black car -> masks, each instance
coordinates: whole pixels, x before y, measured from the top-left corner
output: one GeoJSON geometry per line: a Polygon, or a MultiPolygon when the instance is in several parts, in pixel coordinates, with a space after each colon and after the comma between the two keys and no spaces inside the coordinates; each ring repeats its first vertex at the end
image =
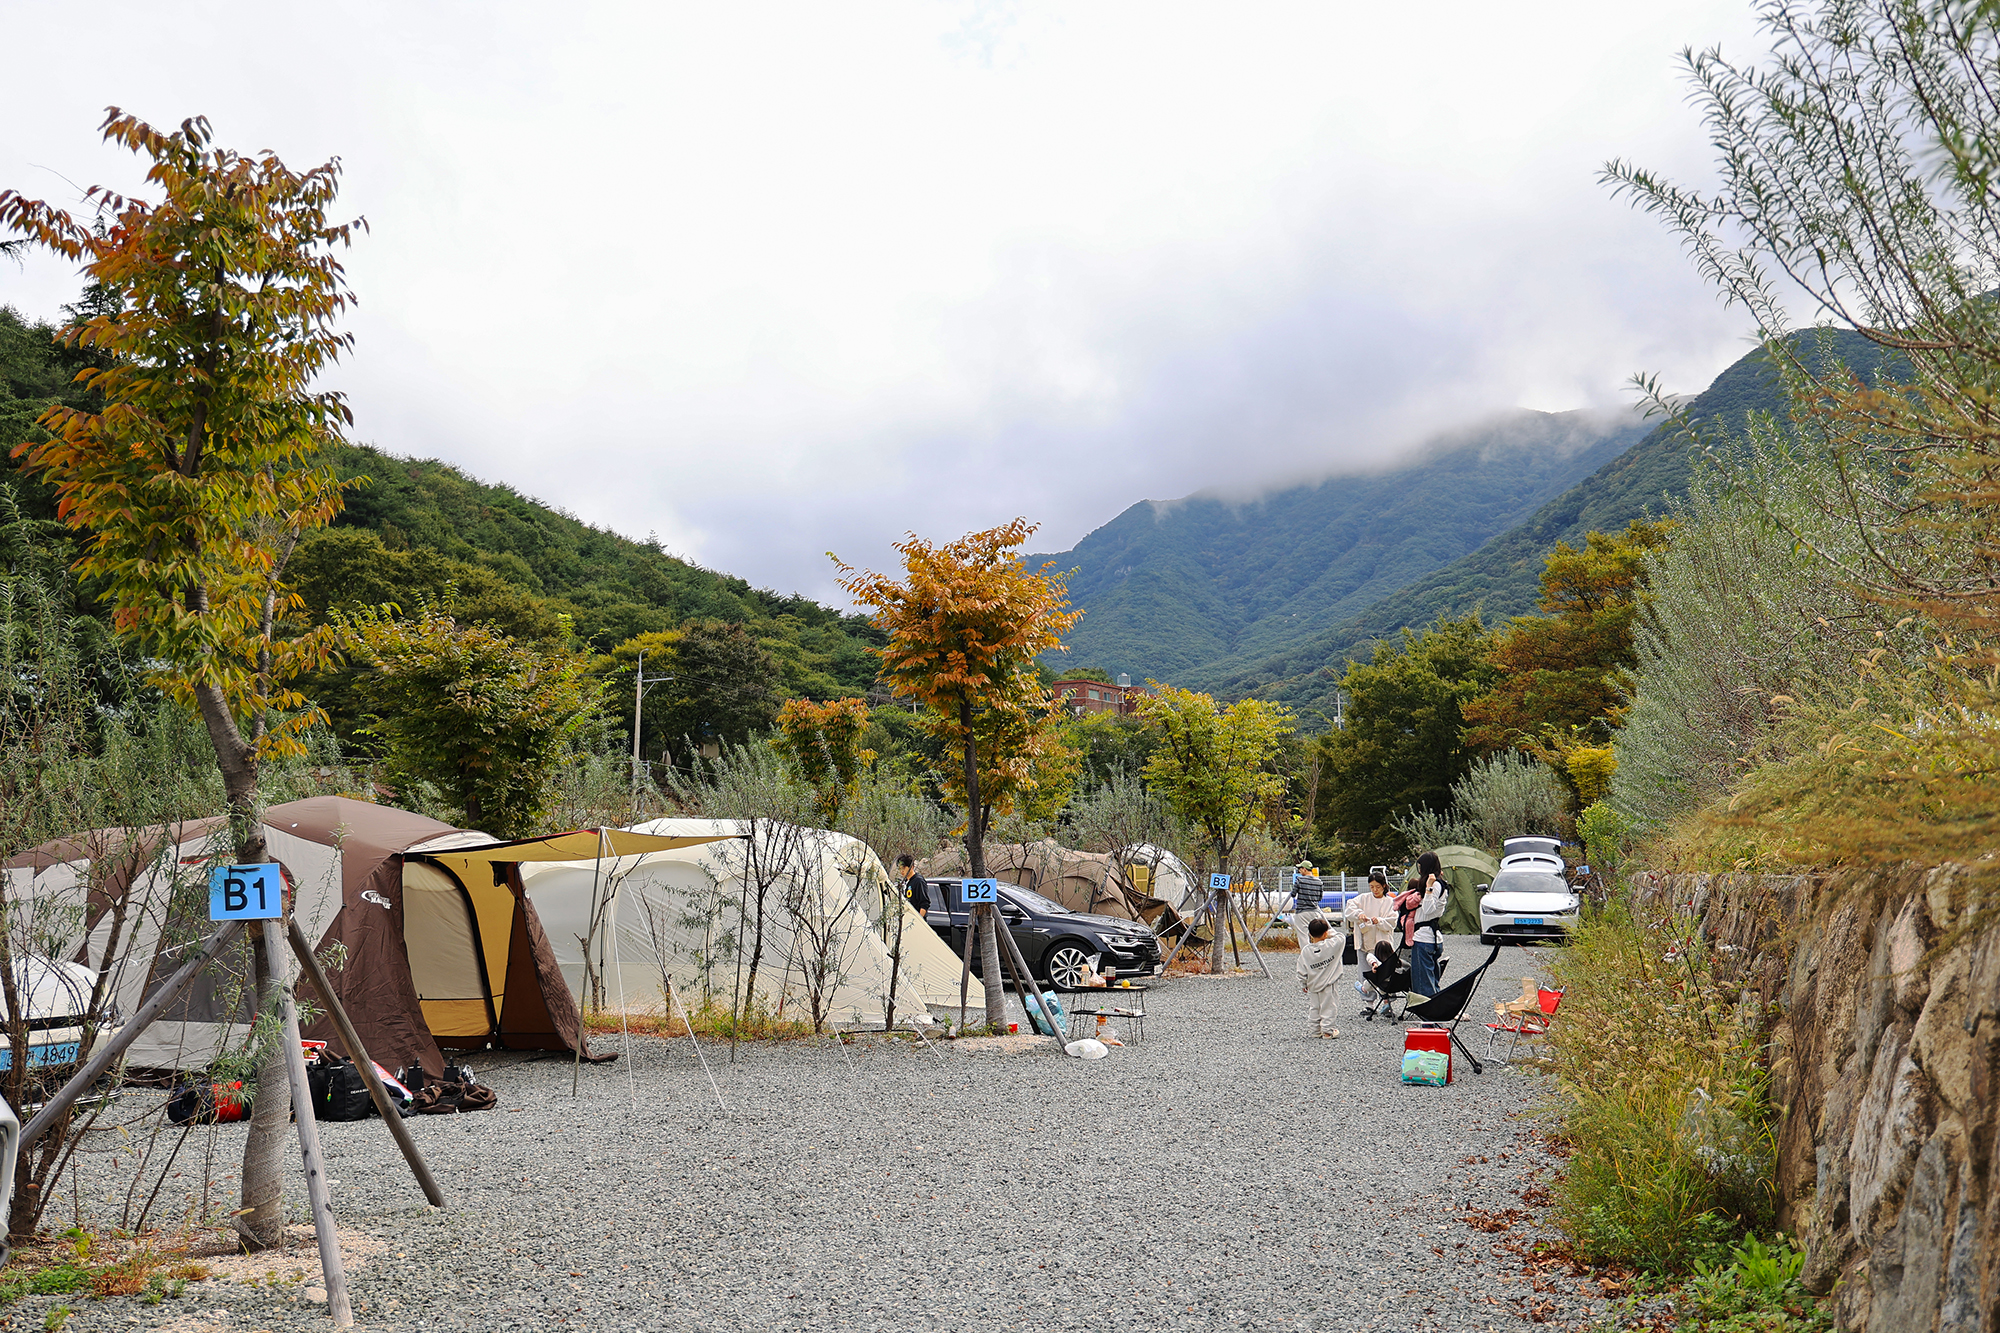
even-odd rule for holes
{"type": "MultiPolygon", "coordinates": [[[[1150,977],[1161,971],[1162,956],[1157,939],[1146,924],[1118,917],[1075,912],[1033,891],[1002,883],[998,886],[999,910],[1032,973],[1059,989],[1077,986],[1085,963],[1095,955],[1099,973],[1114,978],[1150,977]]],[[[956,879],[929,880],[933,897],[926,921],[963,958],[969,917],[961,898],[961,881],[956,879]]],[[[975,974],[982,972],[976,955],[971,964],[975,974]]]]}

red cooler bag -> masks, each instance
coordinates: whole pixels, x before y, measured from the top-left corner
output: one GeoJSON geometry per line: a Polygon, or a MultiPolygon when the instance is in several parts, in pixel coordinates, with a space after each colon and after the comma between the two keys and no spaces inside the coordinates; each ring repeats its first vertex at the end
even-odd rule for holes
{"type": "Polygon", "coordinates": [[[1418,1026],[1406,1031],[1403,1070],[1403,1082],[1437,1085],[1450,1083],[1452,1076],[1452,1046],[1450,1031],[1444,1027],[1418,1026]],[[1436,1076],[1442,1056],[1442,1079],[1436,1076]]]}

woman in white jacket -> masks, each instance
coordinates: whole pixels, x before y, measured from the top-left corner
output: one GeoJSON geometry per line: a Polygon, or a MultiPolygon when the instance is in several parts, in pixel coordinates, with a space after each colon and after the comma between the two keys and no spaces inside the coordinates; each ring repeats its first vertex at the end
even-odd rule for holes
{"type": "Polygon", "coordinates": [[[1347,903],[1343,916],[1355,933],[1355,946],[1358,955],[1365,958],[1372,952],[1375,943],[1386,940],[1395,943],[1397,912],[1394,898],[1388,894],[1386,879],[1382,871],[1370,871],[1368,892],[1357,895],[1347,903]]]}

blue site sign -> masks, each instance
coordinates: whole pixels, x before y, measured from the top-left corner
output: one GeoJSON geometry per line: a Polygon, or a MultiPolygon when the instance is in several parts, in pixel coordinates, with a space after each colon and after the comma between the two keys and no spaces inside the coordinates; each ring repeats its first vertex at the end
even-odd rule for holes
{"type": "Polygon", "coordinates": [[[1209,887],[1215,891],[1227,891],[1230,886],[1230,875],[1218,873],[1212,873],[1209,877],[1209,887]]]}
{"type": "Polygon", "coordinates": [[[283,913],[283,879],[281,867],[276,863],[219,866],[211,872],[210,919],[216,921],[279,918],[283,913]]]}
{"type": "Polygon", "coordinates": [[[968,905],[989,904],[997,904],[997,880],[989,879],[967,879],[962,882],[962,894],[963,902],[968,905]]]}

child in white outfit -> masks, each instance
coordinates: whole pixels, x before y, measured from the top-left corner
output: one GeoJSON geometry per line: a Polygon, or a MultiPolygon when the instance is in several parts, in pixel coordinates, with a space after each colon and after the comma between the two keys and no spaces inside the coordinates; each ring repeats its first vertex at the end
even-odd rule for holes
{"type": "MultiPolygon", "coordinates": [[[[1342,969],[1343,936],[1332,932],[1325,920],[1315,918],[1301,935],[1301,944],[1296,974],[1309,1001],[1310,1016],[1322,1038],[1337,1038],[1340,1034],[1334,1022],[1337,988],[1342,969]]],[[[1295,918],[1295,930],[1300,922],[1295,918]]]]}

